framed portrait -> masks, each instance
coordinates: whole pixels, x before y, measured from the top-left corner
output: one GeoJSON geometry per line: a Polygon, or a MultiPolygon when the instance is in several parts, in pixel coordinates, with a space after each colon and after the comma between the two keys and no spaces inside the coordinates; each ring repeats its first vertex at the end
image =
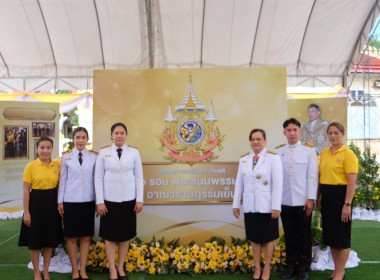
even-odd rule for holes
{"type": "Polygon", "coordinates": [[[32,137],[55,137],[55,123],[53,122],[33,122],[32,125],[32,137]]]}
{"type": "Polygon", "coordinates": [[[3,152],[3,160],[24,160],[29,158],[28,153],[28,145],[29,147],[28,138],[28,126],[22,125],[11,125],[7,126],[3,126],[3,135],[4,139],[3,152]]]}
{"type": "Polygon", "coordinates": [[[34,153],[33,156],[34,154],[34,159],[37,159],[38,155],[37,150],[37,143],[38,139],[34,139],[34,146],[33,144],[34,150],[33,148],[34,153]]]}

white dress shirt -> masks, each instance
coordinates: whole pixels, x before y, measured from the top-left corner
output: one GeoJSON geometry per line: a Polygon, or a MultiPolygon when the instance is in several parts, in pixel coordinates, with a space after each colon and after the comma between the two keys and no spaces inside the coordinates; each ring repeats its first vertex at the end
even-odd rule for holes
{"type": "Polygon", "coordinates": [[[69,202],[89,202],[95,200],[94,179],[94,171],[97,155],[95,152],[87,150],[86,148],[81,151],[82,155],[82,165],[80,165],[79,158],[79,152],[75,147],[73,150],[62,155],[60,166],[60,178],[58,194],[58,203],[69,202]]]}
{"type": "Polygon", "coordinates": [[[281,211],[281,202],[283,178],[281,161],[279,156],[268,151],[265,147],[259,154],[259,159],[254,169],[253,168],[253,160],[254,152],[244,156],[240,159],[234,194],[233,204],[233,208],[240,208],[240,202],[243,195],[243,211],[246,213],[270,213],[274,210],[281,211]]]}
{"type": "Polygon", "coordinates": [[[121,157],[119,159],[116,145],[111,145],[100,150],[96,163],[95,170],[95,182],[96,204],[102,204],[105,200],[113,202],[117,202],[130,201],[136,199],[136,202],[143,202],[144,189],[142,164],[140,155],[137,149],[123,145],[122,149],[123,149],[121,157]]]}
{"type": "Polygon", "coordinates": [[[288,206],[303,206],[308,199],[315,200],[317,195],[318,181],[318,171],[317,154],[315,149],[307,143],[303,144],[299,141],[293,145],[288,144],[279,146],[276,150],[281,159],[283,168],[283,187],[282,204],[288,206]]]}

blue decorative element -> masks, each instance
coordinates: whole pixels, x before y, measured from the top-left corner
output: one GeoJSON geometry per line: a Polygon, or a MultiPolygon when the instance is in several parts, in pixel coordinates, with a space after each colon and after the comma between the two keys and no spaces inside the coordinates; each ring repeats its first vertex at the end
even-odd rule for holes
{"type": "Polygon", "coordinates": [[[185,121],[181,123],[178,127],[178,136],[181,141],[182,142],[187,145],[195,145],[202,141],[204,137],[204,127],[199,121],[193,120],[185,120],[185,121]]]}

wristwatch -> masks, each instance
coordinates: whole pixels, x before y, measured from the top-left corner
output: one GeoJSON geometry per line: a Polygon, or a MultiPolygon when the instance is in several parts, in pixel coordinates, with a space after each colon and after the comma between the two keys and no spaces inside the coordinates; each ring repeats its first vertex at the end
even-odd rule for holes
{"type": "Polygon", "coordinates": [[[352,205],[351,204],[350,202],[345,202],[344,205],[348,207],[352,205]]]}

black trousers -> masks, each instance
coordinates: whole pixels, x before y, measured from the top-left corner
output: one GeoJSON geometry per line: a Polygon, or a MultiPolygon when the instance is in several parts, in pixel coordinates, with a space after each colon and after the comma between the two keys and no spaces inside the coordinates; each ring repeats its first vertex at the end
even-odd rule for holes
{"type": "Polygon", "coordinates": [[[299,268],[309,271],[312,259],[311,225],[312,215],[306,217],[306,211],[302,210],[304,206],[288,206],[282,205],[281,218],[284,230],[285,237],[286,253],[286,262],[288,266],[296,267],[298,265],[299,268]]]}

